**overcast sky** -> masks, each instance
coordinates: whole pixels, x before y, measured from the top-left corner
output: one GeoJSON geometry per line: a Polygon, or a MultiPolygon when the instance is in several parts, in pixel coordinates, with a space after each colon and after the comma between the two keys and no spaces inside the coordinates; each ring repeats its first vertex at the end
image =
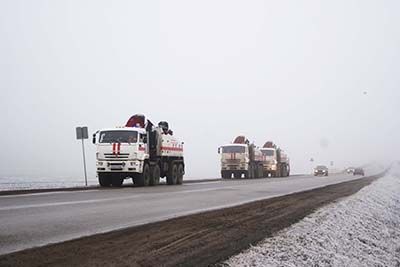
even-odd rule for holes
{"type": "MultiPolygon", "coordinates": [[[[243,133],[260,146],[267,140],[273,140],[290,154],[293,173],[306,173],[311,169],[310,157],[317,163],[327,164],[333,160],[337,167],[362,164],[374,160],[399,159],[400,143],[399,133],[400,127],[400,1],[298,1],[210,1],[110,1],[0,0],[0,119],[1,131],[0,176],[61,177],[82,177],[81,145],[75,138],[75,126],[87,125],[91,133],[98,129],[123,125],[134,113],[142,113],[155,122],[166,119],[177,136],[185,141],[187,176],[202,178],[219,176],[218,146],[232,141],[235,136],[243,133]]],[[[90,176],[95,178],[95,147],[88,141],[87,154],[90,176]]]]}

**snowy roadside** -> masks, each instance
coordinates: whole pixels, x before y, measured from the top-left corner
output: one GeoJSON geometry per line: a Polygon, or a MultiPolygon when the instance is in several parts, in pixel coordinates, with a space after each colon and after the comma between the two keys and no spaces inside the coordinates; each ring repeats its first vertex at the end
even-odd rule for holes
{"type": "Polygon", "coordinates": [[[397,173],[393,171],[389,174],[370,185],[364,188],[354,195],[331,204],[319,210],[290,227],[263,241],[259,244],[229,259],[225,264],[232,266],[396,266],[400,266],[400,175],[397,168],[397,173]]]}

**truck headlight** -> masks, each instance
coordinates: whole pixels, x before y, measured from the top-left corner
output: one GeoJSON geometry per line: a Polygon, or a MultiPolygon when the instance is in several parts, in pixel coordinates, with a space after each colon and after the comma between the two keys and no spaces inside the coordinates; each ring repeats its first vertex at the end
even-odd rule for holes
{"type": "Polygon", "coordinates": [[[97,162],[99,166],[103,166],[103,162],[99,161],[100,162],[97,162]]]}

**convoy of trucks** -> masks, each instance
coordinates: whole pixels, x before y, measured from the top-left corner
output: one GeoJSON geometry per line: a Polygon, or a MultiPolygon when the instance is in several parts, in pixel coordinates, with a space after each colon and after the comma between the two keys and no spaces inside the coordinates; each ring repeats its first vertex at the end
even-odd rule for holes
{"type": "MultiPolygon", "coordinates": [[[[184,143],[175,138],[166,121],[162,121],[156,126],[142,114],[136,114],[131,117],[124,127],[103,129],[93,133],[93,142],[96,146],[96,165],[99,184],[103,187],[120,187],[126,178],[131,178],[134,184],[138,186],[152,186],[160,184],[160,178],[165,178],[168,185],[182,184],[185,171],[183,148],[184,143]]],[[[290,165],[288,156],[278,147],[274,143],[269,141],[261,148],[252,143],[244,136],[237,136],[232,143],[219,147],[219,153],[221,157],[221,175],[222,179],[241,178],[285,177],[290,175],[290,165]]]]}
{"type": "Polygon", "coordinates": [[[223,179],[238,178],[247,178],[276,177],[286,177],[290,175],[290,164],[289,159],[282,149],[278,148],[273,142],[266,142],[263,148],[258,147],[252,143],[244,136],[237,136],[233,143],[222,146],[218,149],[221,156],[221,176],[223,179]]]}
{"type": "Polygon", "coordinates": [[[220,147],[219,152],[221,155],[221,177],[225,179],[233,178],[240,178],[243,176],[246,178],[261,178],[263,175],[263,159],[262,154],[259,148],[253,144],[244,136],[237,136],[232,144],[228,144],[220,147]]]}
{"type": "Polygon", "coordinates": [[[97,173],[100,186],[105,187],[113,186],[117,187],[121,186],[125,178],[131,178],[134,184],[140,186],[151,186],[158,185],[161,178],[165,178],[168,185],[182,184],[185,168],[183,152],[183,143],[173,136],[173,132],[170,130],[167,122],[162,121],[155,127],[151,121],[145,119],[144,115],[137,114],[131,117],[124,127],[99,130],[93,136],[93,142],[96,146],[97,150],[96,156],[97,160],[97,173]]]}

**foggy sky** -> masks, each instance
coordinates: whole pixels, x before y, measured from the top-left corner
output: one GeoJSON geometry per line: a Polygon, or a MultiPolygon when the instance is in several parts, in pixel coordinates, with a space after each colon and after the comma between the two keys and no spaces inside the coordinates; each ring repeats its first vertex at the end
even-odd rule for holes
{"type": "MultiPolygon", "coordinates": [[[[61,177],[82,177],[81,145],[75,138],[75,126],[87,125],[91,133],[99,129],[123,125],[134,113],[144,113],[151,121],[167,120],[176,135],[185,142],[187,176],[202,178],[219,176],[218,146],[231,142],[236,135],[243,134],[260,146],[267,140],[273,140],[289,153],[293,173],[309,172],[311,156],[317,165],[334,161],[336,167],[363,164],[372,160],[383,161],[398,159],[400,122],[398,117],[400,100],[400,32],[399,1],[184,1],[37,1],[0,0],[0,119],[1,131],[0,176],[61,177]]],[[[87,141],[87,157],[90,177],[95,177],[95,147],[87,141]]]]}

